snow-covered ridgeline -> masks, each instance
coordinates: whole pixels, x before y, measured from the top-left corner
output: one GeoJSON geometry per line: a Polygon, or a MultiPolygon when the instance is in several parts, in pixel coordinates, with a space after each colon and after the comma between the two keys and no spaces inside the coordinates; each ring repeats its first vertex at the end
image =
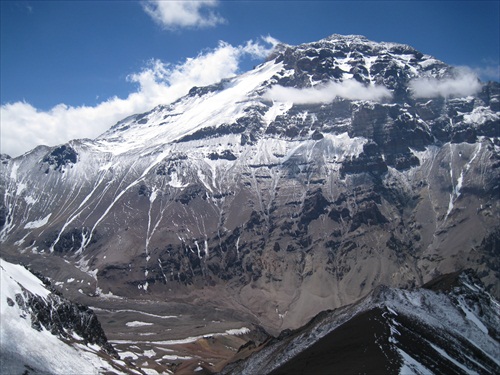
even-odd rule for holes
{"type": "MultiPolygon", "coordinates": [[[[7,262],[0,258],[0,268],[2,272],[2,281],[0,286],[2,294],[2,303],[8,298],[15,300],[17,294],[23,295],[23,289],[28,291],[33,294],[40,296],[46,299],[50,292],[44,285],[42,281],[27,270],[23,266],[14,264],[7,262]]],[[[2,304],[2,313],[6,311],[6,305],[2,304]]]]}
{"type": "MultiPolygon", "coordinates": [[[[303,141],[266,137],[260,139],[254,146],[242,146],[238,135],[231,134],[207,140],[197,140],[171,144],[162,152],[137,158],[134,153],[112,156],[99,153],[95,155],[88,152],[89,145],[74,144],[74,148],[79,153],[80,161],[61,173],[42,174],[43,178],[56,180],[52,183],[62,186],[62,191],[55,194],[49,201],[39,200],[27,206],[23,226],[26,230],[39,229],[57,222],[64,218],[57,236],[52,243],[50,248],[52,252],[66,229],[76,226],[88,228],[82,235],[80,248],[75,250],[82,251],[92,240],[94,231],[117,203],[123,201],[125,194],[132,190],[137,190],[140,183],[154,175],[159,164],[172,158],[179,154],[186,155],[183,167],[152,187],[153,191],[150,197],[149,224],[146,235],[146,248],[155,233],[167,207],[160,197],[168,188],[165,183],[174,188],[184,187],[195,182],[199,182],[207,187],[208,191],[219,193],[237,182],[225,183],[219,177],[234,177],[251,165],[280,165],[293,157],[310,158],[313,153],[336,163],[359,155],[366,140],[362,138],[351,138],[345,133],[337,135],[325,134],[324,139],[303,141]],[[221,152],[229,150],[238,158],[234,161],[224,160],[209,160],[208,155],[213,152],[221,152]],[[152,206],[163,205],[159,212],[152,206]],[[61,179],[69,174],[71,178],[61,179]]],[[[15,191],[8,195],[9,199],[26,199],[24,190],[19,191],[19,184],[15,191]]],[[[29,182],[33,190],[43,190],[36,185],[48,182],[36,180],[29,182]]],[[[3,234],[7,234],[16,224],[14,220],[11,225],[4,226],[3,234]]],[[[17,172],[18,166],[17,162],[13,165],[12,173],[17,172]]],[[[13,201],[7,205],[15,208],[19,206],[13,201]]]]}
{"type": "Polygon", "coordinates": [[[22,266],[13,264],[0,259],[1,291],[0,306],[1,310],[0,329],[0,353],[3,373],[23,373],[27,370],[58,374],[74,374],[78,373],[93,374],[99,374],[103,371],[116,370],[110,363],[104,360],[102,356],[97,354],[103,348],[94,344],[85,345],[77,334],[73,332],[73,339],[77,343],[73,346],[63,342],[60,338],[53,334],[42,325],[40,331],[34,328],[32,318],[32,308],[26,305],[33,296],[37,296],[49,301],[51,293],[40,280],[22,266]]]}
{"type": "Polygon", "coordinates": [[[167,114],[160,106],[146,117],[137,123],[134,118],[130,118],[128,123],[124,123],[121,127],[122,131],[110,130],[97,139],[96,146],[100,151],[109,152],[116,155],[129,152],[134,149],[168,144],[202,128],[222,126],[221,119],[227,124],[231,124],[244,115],[246,110],[252,103],[251,99],[256,95],[255,90],[259,89],[264,83],[283,68],[281,64],[270,61],[251,71],[236,77],[228,81],[223,89],[208,93],[202,96],[194,95],[185,97],[171,105],[167,114]]]}
{"type": "Polygon", "coordinates": [[[430,363],[450,363],[466,373],[474,374],[482,372],[493,373],[500,368],[500,345],[494,337],[488,334],[487,324],[497,324],[500,318],[498,303],[480,288],[476,288],[471,301],[483,300],[481,306],[475,308],[466,301],[466,293],[459,291],[451,295],[424,289],[412,291],[382,287],[366,298],[356,304],[333,311],[313,320],[301,331],[287,335],[272,344],[265,347],[237,368],[242,374],[269,373],[283,365],[350,320],[370,311],[377,316],[376,310],[381,312],[381,323],[387,326],[389,334],[386,338],[375,333],[375,342],[386,356],[391,352],[400,357],[399,370],[400,375],[415,374],[434,374],[422,360],[422,355],[430,357],[430,363]],[[419,352],[420,348],[407,347],[408,341],[401,337],[417,327],[423,327],[430,332],[435,332],[437,340],[428,336],[421,338],[423,344],[435,351],[436,357],[426,352],[419,352]],[[460,350],[460,342],[469,343],[474,351],[479,350],[483,359],[479,360],[467,349],[457,355],[456,349],[460,350]],[[416,327],[404,326],[398,316],[403,316],[408,325],[408,318],[416,323],[416,327]],[[493,315],[493,322],[486,323],[485,318],[477,313],[482,309],[483,314],[493,315]],[[457,346],[453,348],[441,347],[438,343],[445,343],[450,340],[457,346]]]}
{"type": "MultiPolygon", "coordinates": [[[[495,339],[487,334],[488,330],[482,320],[465,302],[463,297],[459,297],[457,303],[453,303],[452,299],[447,295],[433,292],[433,291],[423,289],[416,291],[411,291],[391,290],[389,293],[390,298],[383,302],[383,305],[400,314],[412,317],[436,329],[451,332],[472,343],[475,347],[479,349],[489,358],[500,367],[500,345],[495,339]]],[[[496,319],[500,322],[500,311],[496,311],[496,319]]],[[[491,300],[491,305],[498,305],[497,301],[491,300]]],[[[395,335],[393,343],[397,344],[397,338],[395,335]]],[[[405,361],[409,367],[412,361],[405,361]]],[[[466,366],[466,362],[459,365],[466,366]]],[[[471,372],[470,368],[467,372],[471,372]]]]}

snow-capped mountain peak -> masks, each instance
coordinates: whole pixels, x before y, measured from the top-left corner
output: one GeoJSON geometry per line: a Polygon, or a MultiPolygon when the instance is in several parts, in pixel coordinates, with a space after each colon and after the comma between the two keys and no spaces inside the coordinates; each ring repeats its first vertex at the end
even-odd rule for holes
{"type": "MultiPolygon", "coordinates": [[[[269,101],[294,104],[300,101],[295,95],[277,96],[268,93],[277,87],[292,87],[299,89],[310,87],[322,88],[331,94],[325,99],[318,99],[318,103],[341,99],[389,99],[402,100],[401,95],[407,98],[410,93],[399,93],[402,78],[407,82],[415,77],[443,75],[451,69],[441,62],[422,54],[410,47],[402,44],[372,42],[361,36],[341,36],[335,34],[318,42],[305,44],[298,46],[280,46],[267,62],[244,74],[205,88],[193,88],[190,94],[169,105],[158,107],[147,113],[132,116],[118,123],[98,138],[94,145],[97,150],[117,155],[141,148],[153,148],[178,141],[202,129],[216,128],[220,126],[232,126],[254,106],[267,120],[276,110],[269,107],[269,101]],[[367,86],[378,87],[379,95],[363,93],[367,86]],[[334,83],[343,83],[342,90],[335,90],[334,83]]],[[[314,102],[314,92],[307,92],[308,100],[314,102]]],[[[317,96],[322,96],[319,90],[317,96]]]]}
{"type": "Polygon", "coordinates": [[[499,297],[497,246],[500,237],[499,164],[500,85],[496,82],[482,83],[458,75],[456,69],[410,47],[401,44],[372,42],[360,36],[335,36],[298,46],[280,45],[266,62],[249,72],[208,87],[195,88],[179,100],[124,119],[95,140],[77,140],[52,148],[41,146],[16,159],[3,158],[0,167],[0,239],[3,251],[14,259],[31,260],[73,296],[99,297],[103,295],[164,300],[180,299],[193,304],[215,303],[220,307],[248,314],[271,333],[300,326],[319,312],[353,303],[383,284],[400,288],[414,288],[442,274],[470,268],[476,271],[490,294],[499,297]],[[67,282],[78,274],[79,284],[67,282]]]}

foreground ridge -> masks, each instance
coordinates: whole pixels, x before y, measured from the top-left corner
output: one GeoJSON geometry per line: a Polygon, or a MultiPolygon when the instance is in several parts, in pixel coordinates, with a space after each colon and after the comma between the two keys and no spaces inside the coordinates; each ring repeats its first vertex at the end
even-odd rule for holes
{"type": "Polygon", "coordinates": [[[497,373],[500,369],[500,349],[498,323],[500,319],[498,302],[486,293],[471,271],[444,275],[428,286],[413,291],[380,287],[362,301],[340,309],[321,313],[303,327],[293,332],[284,332],[276,339],[264,345],[248,359],[228,365],[221,374],[239,373],[244,374],[295,374],[345,372],[418,374],[429,373],[497,373]],[[438,288],[443,281],[449,285],[444,291],[438,288]]]}
{"type": "Polygon", "coordinates": [[[129,373],[123,363],[120,364],[117,353],[108,341],[95,314],[87,307],[73,303],[61,296],[59,292],[52,291],[48,285],[20,265],[16,265],[0,259],[1,283],[1,302],[2,320],[0,361],[2,372],[31,374],[46,373],[97,373],[101,371],[118,371],[118,373],[129,373]]]}

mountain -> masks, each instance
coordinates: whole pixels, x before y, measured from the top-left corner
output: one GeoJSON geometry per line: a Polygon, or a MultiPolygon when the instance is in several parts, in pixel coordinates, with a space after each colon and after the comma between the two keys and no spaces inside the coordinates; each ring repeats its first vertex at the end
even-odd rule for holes
{"type": "Polygon", "coordinates": [[[24,267],[1,260],[0,266],[1,282],[1,315],[0,366],[2,374],[96,374],[104,372],[128,374],[123,362],[121,365],[116,352],[108,341],[94,313],[86,307],[72,303],[50,288],[24,267]]]}
{"type": "MultiPolygon", "coordinates": [[[[321,311],[349,305],[372,294],[380,285],[406,289],[420,286],[438,276],[468,268],[474,270],[493,297],[499,298],[500,86],[497,82],[482,83],[464,72],[403,44],[372,42],[363,37],[333,35],[320,41],[297,46],[279,45],[264,63],[248,72],[207,87],[195,87],[180,100],[122,120],[96,139],[75,140],[56,147],[40,146],[17,158],[0,157],[0,228],[1,254],[7,261],[23,262],[47,277],[72,300],[102,308],[96,312],[104,316],[106,303],[122,304],[119,310],[152,310],[151,302],[182,312],[188,307],[209,312],[212,318],[200,325],[200,317],[190,314],[194,325],[178,334],[198,338],[198,326],[215,325],[220,314],[232,324],[217,333],[258,324],[272,334],[302,326],[321,311]]],[[[102,321],[116,341],[123,333],[111,317],[102,321]]]]}
{"type": "Polygon", "coordinates": [[[364,299],[352,305],[319,314],[305,326],[295,331],[283,332],[278,338],[268,342],[245,361],[238,361],[227,366],[221,374],[306,374],[315,373],[430,374],[434,373],[461,374],[491,374],[500,372],[500,359],[499,329],[500,325],[499,304],[488,294],[470,271],[444,275],[418,290],[405,290],[383,287],[378,287],[364,299]]]}

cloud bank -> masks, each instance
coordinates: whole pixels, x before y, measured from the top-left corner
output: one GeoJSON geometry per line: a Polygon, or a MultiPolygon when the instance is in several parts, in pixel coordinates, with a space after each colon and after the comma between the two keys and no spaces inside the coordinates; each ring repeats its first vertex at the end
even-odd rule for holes
{"type": "Polygon", "coordinates": [[[442,79],[437,79],[433,77],[416,79],[411,81],[409,85],[412,95],[416,98],[427,98],[442,97],[446,98],[457,97],[463,97],[477,93],[481,88],[481,84],[475,74],[468,69],[463,68],[458,70],[454,77],[442,79]]]}
{"type": "Polygon", "coordinates": [[[66,142],[72,139],[97,137],[117,122],[130,115],[147,111],[160,104],[168,104],[188,93],[193,86],[204,86],[218,82],[222,79],[233,76],[238,73],[240,61],[244,58],[261,58],[268,55],[277,41],[269,36],[257,41],[250,41],[236,47],[222,41],[215,49],[205,51],[194,58],[188,58],[184,62],[174,65],[157,60],[152,60],[139,72],[129,75],[128,80],[137,85],[137,89],[125,98],[113,97],[94,106],[69,106],[65,104],[59,104],[47,111],[41,111],[26,102],[18,102],[5,104],[0,107],[0,152],[16,157],[40,144],[52,146],[66,142]]]}
{"type": "Polygon", "coordinates": [[[198,0],[194,1],[188,0],[179,1],[151,0],[143,2],[143,9],[153,20],[165,29],[192,28],[200,28],[213,27],[219,24],[227,22],[220,16],[210,9],[217,7],[219,2],[216,0],[198,0]]]}
{"type": "Polygon", "coordinates": [[[300,89],[276,85],[269,89],[263,96],[269,100],[283,102],[292,102],[296,104],[318,104],[331,102],[337,98],[341,98],[351,100],[368,100],[379,101],[392,96],[391,92],[384,86],[366,86],[357,81],[351,79],[341,82],[330,82],[325,85],[317,87],[306,88],[300,89]]]}

